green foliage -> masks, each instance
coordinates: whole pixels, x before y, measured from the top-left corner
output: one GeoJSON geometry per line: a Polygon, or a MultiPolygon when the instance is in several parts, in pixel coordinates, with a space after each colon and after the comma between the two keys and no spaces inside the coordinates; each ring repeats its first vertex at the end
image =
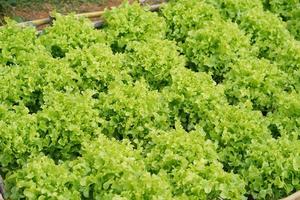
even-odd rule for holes
{"type": "Polygon", "coordinates": [[[299,24],[300,12],[299,6],[298,4],[298,9],[296,10],[292,10],[290,16],[291,14],[291,19],[287,21],[288,29],[293,36],[299,41],[300,39],[300,22],[299,24]]]}
{"type": "Polygon", "coordinates": [[[299,21],[300,13],[300,2],[296,0],[269,0],[267,1],[263,1],[265,8],[278,15],[282,20],[287,22],[288,26],[288,29],[293,36],[298,40],[300,39],[300,25],[299,21]]]}
{"type": "Polygon", "coordinates": [[[80,78],[77,83],[81,90],[92,89],[98,92],[102,92],[107,91],[108,86],[113,82],[122,80],[126,81],[130,81],[130,77],[126,73],[125,71],[121,71],[123,57],[120,55],[114,55],[111,49],[107,45],[103,44],[95,44],[91,46],[81,49],[77,49],[67,54],[64,60],[76,73],[80,78]]]}
{"type": "Polygon", "coordinates": [[[262,59],[256,59],[255,57],[251,57],[246,59],[241,59],[232,67],[231,71],[226,74],[224,84],[225,88],[225,92],[231,104],[237,104],[241,102],[246,103],[252,102],[253,109],[262,111],[263,114],[268,114],[266,113],[271,112],[277,107],[278,96],[283,90],[288,89],[288,75],[278,69],[278,68],[275,64],[271,64],[268,60],[262,59]]]}
{"type": "MultiPolygon", "coordinates": [[[[262,57],[268,58],[272,60],[277,59],[278,54],[276,51],[279,47],[283,47],[284,44],[292,40],[290,35],[286,28],[285,24],[272,14],[264,11],[260,9],[251,9],[246,14],[241,17],[241,21],[240,25],[242,29],[246,31],[251,37],[251,42],[255,44],[259,48],[260,54],[258,54],[262,57]]],[[[286,47],[284,50],[287,51],[286,47]]]]}
{"type": "Polygon", "coordinates": [[[300,189],[300,179],[299,181],[300,170],[299,149],[300,145],[299,140],[292,140],[284,138],[276,140],[274,139],[266,140],[264,144],[258,143],[251,145],[249,152],[248,158],[244,159],[244,168],[241,172],[244,178],[248,183],[248,190],[251,191],[252,196],[257,199],[278,199],[286,194],[300,189]]]}
{"type": "Polygon", "coordinates": [[[30,62],[30,61],[35,53],[39,53],[41,57],[44,54],[43,49],[39,43],[35,40],[36,36],[36,31],[34,28],[30,27],[23,28],[16,26],[16,22],[8,21],[8,23],[5,27],[0,29],[0,63],[10,66],[17,65],[30,62]]]}
{"type": "Polygon", "coordinates": [[[219,106],[227,103],[224,95],[224,91],[222,87],[216,86],[215,82],[211,79],[210,75],[203,72],[197,73],[185,68],[179,68],[172,71],[172,76],[173,84],[169,87],[164,90],[163,93],[169,103],[171,119],[179,120],[182,126],[186,131],[190,131],[195,129],[198,123],[202,120],[206,120],[207,113],[219,106]]]}
{"type": "Polygon", "coordinates": [[[145,170],[145,165],[139,152],[133,149],[132,146],[125,141],[121,143],[115,140],[111,140],[100,134],[99,138],[93,141],[83,142],[82,157],[69,162],[55,164],[53,160],[45,156],[39,156],[31,158],[25,166],[7,177],[7,185],[10,189],[8,194],[11,198],[16,199],[24,198],[31,199],[43,198],[58,199],[162,199],[171,199],[171,195],[168,183],[162,178],[156,175],[152,175],[145,170]]]}
{"type": "Polygon", "coordinates": [[[291,23],[286,23],[272,13],[264,11],[262,4],[266,7],[270,7],[270,5],[278,6],[283,8],[288,7],[294,7],[295,11],[292,12],[296,19],[299,13],[297,10],[299,6],[296,1],[287,4],[287,1],[262,1],[262,3],[255,1],[247,1],[235,0],[227,2],[209,0],[208,2],[212,3],[215,7],[219,9],[221,14],[225,19],[229,19],[238,23],[240,28],[251,38],[251,44],[259,51],[258,58],[262,57],[268,59],[272,62],[277,62],[278,66],[285,71],[295,73],[290,71],[298,70],[299,66],[299,58],[300,50],[299,44],[290,33],[287,28],[288,25],[290,29],[295,29],[294,32],[297,32],[298,23],[292,20],[291,23]]]}
{"type": "Polygon", "coordinates": [[[295,0],[290,0],[286,1],[280,0],[270,0],[268,1],[262,1],[266,9],[267,9],[279,15],[284,19],[288,19],[286,18],[290,17],[290,11],[294,9],[297,9],[298,4],[299,6],[299,1],[295,0]]]}
{"type": "Polygon", "coordinates": [[[5,66],[0,69],[1,73],[0,84],[1,91],[0,96],[1,102],[5,102],[7,104],[11,105],[22,104],[26,105],[35,104],[39,97],[38,93],[39,87],[38,89],[38,84],[41,80],[39,74],[40,69],[35,64],[30,66],[18,67],[13,67],[5,66]],[[39,72],[35,74],[33,72],[39,72]]]}
{"type": "Polygon", "coordinates": [[[222,16],[226,19],[230,19],[233,21],[238,21],[241,15],[242,17],[243,13],[248,11],[249,10],[254,8],[261,9],[263,8],[263,3],[262,5],[261,0],[206,0],[204,1],[210,4],[211,4],[218,9],[222,16]]]}
{"type": "Polygon", "coordinates": [[[66,63],[53,59],[49,55],[45,56],[41,54],[41,57],[34,57],[31,55],[27,56],[32,59],[25,64],[18,66],[4,66],[0,68],[0,87],[1,91],[0,96],[1,101],[7,104],[12,105],[23,105],[27,107],[31,113],[36,113],[40,108],[43,102],[43,95],[45,90],[50,89],[54,89],[60,91],[65,91],[67,88],[77,90],[78,86],[77,86],[76,82],[79,78],[76,73],[66,65],[66,63]]]}
{"type": "Polygon", "coordinates": [[[271,114],[268,116],[273,124],[273,125],[278,131],[280,135],[289,137],[292,140],[298,140],[300,137],[299,130],[300,126],[299,121],[299,103],[298,98],[299,100],[299,94],[298,92],[294,92],[290,93],[283,92],[282,94],[278,95],[278,101],[276,110],[271,114]]]}
{"type": "Polygon", "coordinates": [[[184,42],[186,37],[188,36],[188,32],[192,30],[196,30],[201,27],[207,21],[215,19],[215,20],[219,20],[220,16],[217,10],[213,6],[203,3],[205,2],[194,0],[183,0],[175,1],[170,1],[162,10],[162,14],[166,21],[168,28],[167,35],[169,39],[174,39],[179,42],[184,42]]]}
{"type": "Polygon", "coordinates": [[[40,41],[47,49],[51,53],[53,57],[58,58],[64,57],[66,53],[73,49],[86,47],[90,46],[95,43],[104,43],[105,34],[101,31],[97,31],[93,29],[93,27],[88,19],[82,18],[77,19],[76,15],[71,15],[64,17],[59,14],[55,14],[55,22],[54,20],[53,25],[45,29],[45,33],[39,38],[40,41]]]}
{"type": "Polygon", "coordinates": [[[96,100],[93,100],[91,91],[81,94],[77,94],[63,93],[55,91],[45,95],[44,99],[44,103],[41,111],[37,113],[38,125],[38,130],[42,139],[41,139],[45,147],[43,152],[52,157],[58,159],[69,159],[74,156],[78,156],[79,151],[81,148],[81,141],[87,139],[92,139],[97,136],[98,123],[99,121],[97,117],[99,112],[93,108],[96,100]]]}
{"type": "Polygon", "coordinates": [[[297,12],[297,3],[287,4],[280,0],[262,1],[222,0],[190,1],[186,0],[172,1],[162,8],[161,13],[152,13],[136,4],[124,3],[121,7],[106,11],[104,17],[106,24],[103,31],[93,29],[89,21],[72,15],[66,17],[56,14],[56,21],[39,37],[33,28],[21,28],[12,22],[0,30],[0,175],[4,177],[8,199],[132,199],[136,200],[151,199],[155,200],[164,199],[280,199],[300,189],[300,143],[300,109],[300,44],[297,40],[297,12]]]}
{"type": "Polygon", "coordinates": [[[212,21],[202,25],[204,26],[196,31],[190,31],[185,43],[183,47],[183,51],[192,65],[192,69],[199,71],[203,71],[211,73],[213,77],[216,82],[222,82],[224,74],[228,72],[233,65],[242,57],[247,57],[252,54],[252,50],[248,38],[244,36],[243,32],[238,29],[238,26],[232,23],[220,21],[212,21]]]}
{"type": "Polygon", "coordinates": [[[113,139],[108,139],[101,135],[99,138],[92,142],[85,142],[82,151],[82,157],[68,165],[72,167],[74,175],[80,177],[77,182],[84,197],[88,199],[167,199],[171,199],[169,188],[170,187],[164,179],[156,175],[152,175],[144,169],[146,168],[139,151],[133,149],[133,146],[126,141],[120,142],[113,139]]]}
{"type": "Polygon", "coordinates": [[[134,139],[144,139],[151,129],[167,129],[170,125],[168,115],[168,108],[163,96],[156,91],[150,91],[145,81],[141,81],[134,84],[125,85],[116,83],[111,86],[107,94],[100,94],[98,106],[99,114],[101,121],[101,128],[103,133],[110,136],[113,136],[119,139],[127,138],[134,139]]]}
{"type": "Polygon", "coordinates": [[[113,50],[121,50],[131,41],[146,41],[151,38],[161,39],[165,37],[166,27],[164,20],[155,13],[146,12],[148,10],[140,7],[137,3],[133,3],[133,5],[129,5],[128,3],[125,3],[120,6],[111,10],[106,11],[104,15],[104,19],[107,24],[104,30],[107,36],[107,40],[111,43],[113,50]]]}
{"type": "Polygon", "coordinates": [[[221,159],[223,162],[227,170],[231,170],[238,171],[243,161],[247,156],[249,147],[256,143],[264,143],[266,139],[270,139],[272,137],[271,132],[268,128],[269,124],[269,121],[263,117],[261,113],[257,111],[252,111],[245,107],[223,105],[212,111],[208,113],[207,117],[203,123],[203,128],[207,133],[207,137],[212,140],[218,143],[219,145],[218,151],[221,159]]]}
{"type": "Polygon", "coordinates": [[[22,106],[16,106],[12,107],[1,104],[0,107],[0,115],[1,119],[0,124],[0,137],[1,141],[0,146],[0,155],[1,171],[6,172],[16,168],[25,164],[27,160],[29,155],[37,153],[41,148],[41,144],[39,138],[39,134],[36,130],[36,120],[37,120],[35,115],[30,115],[28,109],[22,106]]]}
{"type": "Polygon", "coordinates": [[[129,43],[125,51],[126,57],[124,65],[128,70],[134,80],[137,80],[141,78],[144,78],[152,89],[159,89],[172,83],[172,78],[170,72],[173,68],[178,67],[184,67],[185,61],[183,57],[177,52],[178,48],[173,42],[166,40],[151,39],[146,42],[135,42],[129,43]]]}
{"type": "Polygon", "coordinates": [[[65,199],[70,200],[77,200],[81,199],[80,194],[72,185],[76,177],[63,165],[56,165],[54,161],[46,156],[41,155],[36,157],[29,159],[28,163],[23,166],[23,168],[16,171],[6,179],[6,185],[9,189],[8,194],[11,199],[54,199],[61,200],[65,199]]]}
{"type": "Polygon", "coordinates": [[[222,165],[218,160],[218,155],[216,151],[215,146],[210,140],[206,140],[202,133],[195,131],[188,133],[181,129],[168,132],[151,133],[151,140],[146,151],[147,153],[146,162],[150,171],[160,175],[167,175],[168,180],[173,187],[172,194],[182,199],[216,199],[220,198],[225,199],[245,199],[242,194],[244,193],[244,183],[238,176],[232,173],[223,172],[222,165]]]}

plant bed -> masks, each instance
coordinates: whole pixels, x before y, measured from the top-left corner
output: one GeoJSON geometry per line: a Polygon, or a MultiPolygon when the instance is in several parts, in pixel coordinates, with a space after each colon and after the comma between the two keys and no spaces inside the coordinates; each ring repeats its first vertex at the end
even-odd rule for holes
{"type": "Polygon", "coordinates": [[[300,165],[299,94],[300,44],[293,32],[288,29],[286,22],[262,1],[173,0],[164,5],[156,14],[137,4],[124,3],[120,7],[105,11],[103,17],[104,23],[101,29],[94,29],[89,20],[73,15],[64,16],[57,13],[51,26],[46,27],[43,34],[38,36],[35,27],[21,27],[12,21],[0,30],[0,172],[4,180],[7,199],[200,199],[281,199],[300,190],[300,165]]]}

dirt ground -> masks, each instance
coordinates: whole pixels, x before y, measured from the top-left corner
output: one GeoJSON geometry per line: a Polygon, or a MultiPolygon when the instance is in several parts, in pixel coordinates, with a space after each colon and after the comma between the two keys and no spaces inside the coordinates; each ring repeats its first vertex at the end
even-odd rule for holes
{"type": "MultiPolygon", "coordinates": [[[[117,6],[123,2],[123,0],[108,0],[104,2],[106,3],[88,3],[60,5],[55,5],[47,3],[26,7],[20,6],[22,7],[12,7],[8,10],[5,10],[4,13],[1,13],[2,19],[5,15],[5,17],[9,17],[15,19],[19,21],[26,21],[44,18],[48,17],[50,12],[55,10],[56,11],[65,14],[70,12],[74,12],[79,13],[96,11],[103,10],[106,8],[117,6]]],[[[129,1],[133,3],[133,0],[129,1]]]]}
{"type": "MultiPolygon", "coordinates": [[[[49,12],[56,11],[64,14],[72,12],[80,13],[105,10],[103,9],[108,8],[115,7],[121,4],[125,0],[99,0],[99,3],[82,3],[66,4],[68,3],[58,5],[47,3],[40,4],[36,5],[26,6],[21,6],[11,7],[5,10],[0,10],[0,25],[4,24],[4,17],[8,17],[20,22],[28,21],[33,20],[45,18],[49,17],[49,12]]],[[[148,4],[155,4],[160,3],[165,1],[163,0],[129,0],[130,4],[135,1],[138,2],[144,2],[148,4]]],[[[77,1],[72,1],[75,2],[77,1]]]]}

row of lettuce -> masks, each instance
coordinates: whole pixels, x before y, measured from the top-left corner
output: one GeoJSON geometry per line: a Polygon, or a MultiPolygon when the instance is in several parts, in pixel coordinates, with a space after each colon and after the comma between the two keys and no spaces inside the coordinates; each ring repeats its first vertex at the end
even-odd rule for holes
{"type": "Polygon", "coordinates": [[[11,199],[191,199],[278,199],[300,189],[300,113],[300,47],[297,16],[299,5],[297,1],[229,0],[182,0],[169,2],[159,13],[152,13],[136,4],[126,4],[105,13],[104,17],[106,24],[101,30],[94,30],[88,20],[57,14],[53,25],[38,38],[34,28],[20,28],[10,21],[0,32],[0,157],[1,174],[5,177],[7,196],[11,199]]]}

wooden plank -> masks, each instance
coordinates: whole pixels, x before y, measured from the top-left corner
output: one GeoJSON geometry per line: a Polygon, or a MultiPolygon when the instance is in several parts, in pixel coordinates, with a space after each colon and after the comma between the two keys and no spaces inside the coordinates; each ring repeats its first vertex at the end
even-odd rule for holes
{"type": "MultiPolygon", "coordinates": [[[[50,16],[51,17],[35,20],[19,23],[18,24],[18,25],[23,27],[28,26],[39,26],[50,23],[51,22],[53,18],[50,16]]],[[[76,16],[80,17],[84,17],[91,18],[100,17],[106,11],[96,11],[94,12],[84,13],[76,14],[76,16]]],[[[159,10],[163,3],[160,4],[150,5],[150,11],[154,12],[159,10]]]]}
{"type": "Polygon", "coordinates": [[[1,175],[0,176],[0,200],[4,200],[5,193],[4,186],[4,182],[1,175]]]}
{"type": "Polygon", "coordinates": [[[285,198],[281,199],[282,200],[300,200],[300,191],[297,192],[285,198]]]}

